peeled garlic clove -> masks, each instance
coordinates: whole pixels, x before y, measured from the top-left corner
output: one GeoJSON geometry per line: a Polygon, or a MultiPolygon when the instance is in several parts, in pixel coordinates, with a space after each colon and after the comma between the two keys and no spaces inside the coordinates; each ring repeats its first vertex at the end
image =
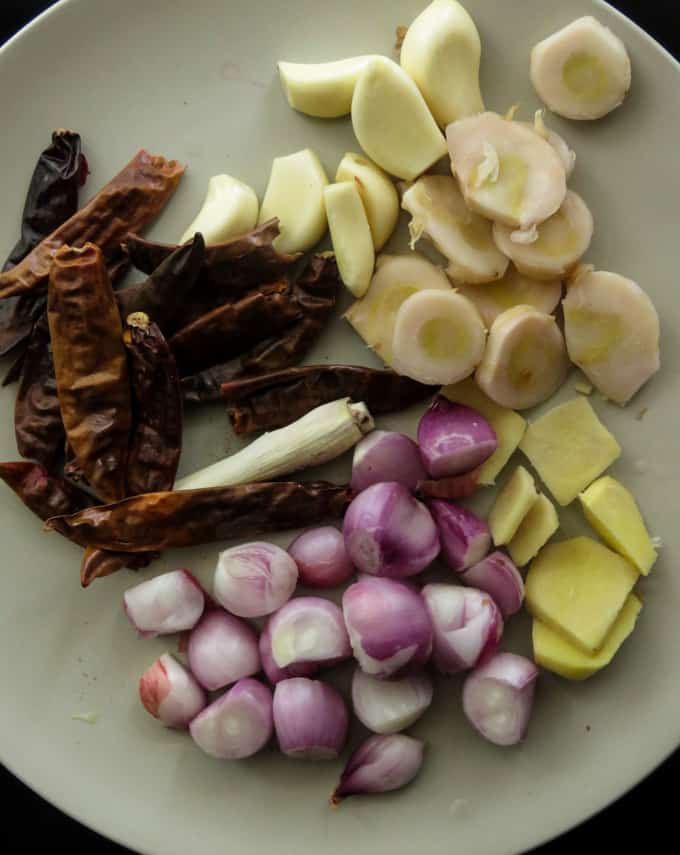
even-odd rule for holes
{"type": "Polygon", "coordinates": [[[508,265],[508,259],[495,245],[490,222],[467,208],[456,181],[449,176],[427,175],[418,179],[402,196],[402,207],[413,216],[409,227],[414,244],[422,236],[429,238],[436,248],[449,260],[448,274],[455,282],[483,283],[498,279],[503,275],[508,265]]]}
{"type": "Polygon", "coordinates": [[[566,340],[570,358],[579,367],[598,390],[610,400],[623,405],[659,370],[659,318],[650,298],[636,283],[615,273],[586,270],[567,286],[567,295],[563,301],[566,340]]]}
{"type": "Polygon", "coordinates": [[[399,201],[397,191],[391,179],[383,170],[366,158],[354,153],[347,152],[339,164],[335,178],[336,182],[355,181],[369,223],[375,251],[380,251],[395,229],[399,215],[399,201]]]}
{"type": "Polygon", "coordinates": [[[272,243],[279,252],[290,253],[308,250],[320,240],[326,230],[327,222],[322,190],[328,185],[328,178],[316,154],[311,149],[305,149],[290,155],[276,158],[273,162],[270,177],[260,211],[259,224],[278,216],[281,233],[272,243]]]}
{"type": "Polygon", "coordinates": [[[376,262],[374,274],[366,296],[351,305],[345,314],[346,318],[363,339],[387,365],[392,365],[392,337],[394,333],[394,323],[401,304],[413,294],[423,290],[451,291],[451,284],[441,268],[437,267],[417,252],[412,252],[407,255],[381,255],[376,262]]]}
{"type": "Polygon", "coordinates": [[[519,410],[534,406],[550,398],[564,381],[568,367],[567,352],[562,334],[554,318],[529,306],[516,306],[498,316],[490,329],[486,349],[475,376],[479,388],[490,398],[503,407],[519,410]]]}
{"type": "Polygon", "coordinates": [[[550,110],[563,117],[579,120],[592,120],[606,115],[622,103],[631,85],[631,63],[624,44],[614,33],[590,15],[578,19],[537,44],[531,51],[530,77],[537,94],[550,110]]]}
{"type": "Polygon", "coordinates": [[[551,314],[559,303],[562,293],[562,284],[560,280],[538,281],[522,274],[511,264],[505,275],[498,281],[481,285],[473,285],[461,284],[456,286],[458,291],[472,301],[480,313],[486,326],[490,328],[498,315],[515,306],[522,305],[531,306],[543,313],[551,314]]]}
{"type": "Polygon", "coordinates": [[[314,64],[293,63],[281,61],[277,64],[284,93],[291,107],[307,115],[322,118],[335,118],[350,114],[352,98],[357,79],[368,63],[374,59],[376,55],[364,55],[337,61],[314,64]]]}
{"type": "Polygon", "coordinates": [[[368,64],[358,79],[353,96],[351,113],[354,132],[361,146],[371,159],[389,173],[405,180],[412,180],[431,166],[446,154],[446,142],[416,85],[401,67],[387,57],[379,57],[368,64]]]}
{"type": "Polygon", "coordinates": [[[377,260],[374,275],[366,295],[351,306],[344,316],[355,330],[386,364],[391,365],[393,356],[392,341],[396,316],[401,305],[409,297],[421,290],[428,289],[448,292],[452,290],[451,285],[443,271],[415,251],[406,255],[381,255],[377,260]]]}
{"type": "Polygon", "coordinates": [[[469,208],[491,219],[504,223],[516,229],[526,230],[547,219],[561,206],[566,194],[566,176],[564,166],[552,146],[538,134],[520,123],[505,119],[496,113],[488,112],[460,120],[448,126],[447,135],[453,173],[457,176],[462,193],[469,208]]]}
{"type": "Polygon", "coordinates": [[[202,208],[180,239],[181,244],[190,240],[197,231],[203,235],[206,245],[216,244],[246,233],[253,229],[257,222],[259,204],[255,192],[247,185],[237,179],[225,174],[210,177],[207,193],[202,208]]]}
{"type": "Polygon", "coordinates": [[[479,85],[479,72],[481,49],[479,34],[473,20],[463,6],[455,0],[434,0],[413,22],[408,29],[401,48],[400,58],[401,66],[417,84],[438,124],[443,127],[460,118],[482,112],[484,108],[479,85]]]}
{"type": "Polygon", "coordinates": [[[413,295],[404,302],[398,312],[395,321],[393,341],[393,367],[395,371],[425,384],[448,384],[455,383],[470,375],[481,361],[485,346],[486,332],[482,319],[473,304],[460,293],[424,290],[413,295]]]}
{"type": "Polygon", "coordinates": [[[356,183],[347,181],[328,185],[324,191],[324,201],[332,242],[341,279],[345,285],[357,298],[361,298],[368,290],[374,266],[374,250],[370,228],[356,183]]]}
{"type": "Polygon", "coordinates": [[[525,242],[517,239],[517,233],[507,226],[496,222],[493,227],[493,236],[499,250],[509,257],[520,272],[538,279],[553,279],[563,276],[576,265],[590,245],[593,233],[593,216],[581,196],[569,190],[560,209],[547,220],[536,227],[536,239],[525,242]]]}

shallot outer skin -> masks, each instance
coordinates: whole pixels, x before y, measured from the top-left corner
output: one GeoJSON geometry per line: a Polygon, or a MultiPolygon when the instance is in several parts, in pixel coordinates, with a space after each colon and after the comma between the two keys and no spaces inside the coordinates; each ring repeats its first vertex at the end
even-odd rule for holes
{"type": "Polygon", "coordinates": [[[325,760],[336,759],[342,750],[346,741],[349,719],[347,708],[342,696],[335,688],[319,681],[302,678],[292,678],[278,683],[275,689],[273,711],[276,733],[281,751],[287,756],[298,759],[325,760]]]}

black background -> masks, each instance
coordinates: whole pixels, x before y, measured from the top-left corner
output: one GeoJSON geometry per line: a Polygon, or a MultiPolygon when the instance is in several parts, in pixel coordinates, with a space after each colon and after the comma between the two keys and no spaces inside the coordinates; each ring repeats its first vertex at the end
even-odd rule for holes
{"type": "MultiPolygon", "coordinates": [[[[671,853],[679,851],[677,811],[672,805],[677,802],[678,782],[680,778],[680,751],[678,751],[648,778],[612,806],[560,838],[533,851],[532,855],[555,855],[559,853],[590,852],[600,847],[607,852],[616,851],[629,852],[638,847],[643,855],[665,850],[671,853]]],[[[37,796],[0,766],[0,802],[2,809],[0,820],[0,853],[37,852],[88,853],[92,855],[124,855],[131,852],[108,841],[69,818],[37,796]]],[[[644,28],[676,56],[680,56],[680,14],[677,10],[677,0],[617,0],[612,3],[644,28]]],[[[0,44],[51,3],[47,0],[0,0],[0,44]]],[[[643,721],[634,724],[632,728],[645,728],[643,721]]],[[[225,830],[225,847],[228,840],[228,826],[225,830]]],[[[459,851],[454,855],[468,855],[459,851]]]]}

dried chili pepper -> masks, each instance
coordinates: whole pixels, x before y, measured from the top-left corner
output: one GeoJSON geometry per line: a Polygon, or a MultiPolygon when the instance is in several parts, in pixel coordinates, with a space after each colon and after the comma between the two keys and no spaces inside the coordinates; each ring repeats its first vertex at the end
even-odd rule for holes
{"type": "MultiPolygon", "coordinates": [[[[76,212],[78,205],[78,190],[84,184],[88,172],[87,161],[81,151],[81,140],[79,135],[73,131],[60,129],[53,132],[51,144],[40,155],[33,172],[25,201],[21,223],[21,235],[1,270],[8,271],[15,267],[35,246],[76,212]]],[[[45,298],[28,295],[20,295],[0,302],[0,356],[4,355],[29,337],[34,324],[45,309],[45,298]]]]}
{"type": "MultiPolygon", "coordinates": [[[[248,233],[225,242],[206,247],[206,254],[201,278],[204,283],[231,297],[247,291],[255,285],[277,279],[301,258],[299,254],[292,255],[279,253],[272,245],[280,231],[277,218],[260,225],[248,233]]],[[[171,254],[177,250],[179,246],[144,240],[134,233],[126,237],[124,248],[134,266],[141,271],[150,274],[171,254]]]]}
{"type": "Polygon", "coordinates": [[[58,396],[47,315],[43,315],[36,324],[30,337],[22,369],[20,382],[15,405],[15,431],[18,450],[22,457],[40,462],[48,471],[52,471],[63,454],[65,434],[58,396]]]}
{"type": "Polygon", "coordinates": [[[283,280],[278,282],[264,285],[236,301],[217,308],[183,328],[170,339],[170,346],[177,360],[182,376],[235,357],[246,351],[264,338],[286,327],[301,317],[301,311],[289,282],[283,280]]]}
{"type": "Polygon", "coordinates": [[[114,501],[126,496],[126,467],[131,419],[130,390],[120,316],[101,252],[96,245],[88,243],[82,248],[63,246],[55,255],[49,279],[48,315],[60,408],[68,440],[90,485],[106,501],[114,501]]]}
{"type": "Polygon", "coordinates": [[[179,248],[165,259],[147,279],[118,291],[116,295],[122,319],[134,313],[146,313],[160,328],[164,335],[168,336],[175,332],[185,321],[188,296],[195,284],[203,265],[205,254],[205,245],[201,234],[196,234],[193,240],[179,248]]]}
{"type": "Polygon", "coordinates": [[[89,242],[98,244],[107,265],[118,266],[123,256],[121,244],[127,233],[144,227],[156,216],[172,194],[184,171],[184,167],[176,161],[150,155],[142,150],[80,210],[43,240],[14,268],[0,274],[0,298],[43,290],[46,286],[52,260],[60,247],[69,244],[80,247],[89,242]]]}
{"type": "Polygon", "coordinates": [[[138,570],[147,567],[160,555],[156,552],[124,553],[111,551],[88,547],[84,552],[80,570],[81,586],[86,589],[95,579],[111,575],[122,569],[138,570]]]}
{"type": "Polygon", "coordinates": [[[300,361],[320,334],[334,311],[339,284],[337,266],[331,254],[313,256],[295,285],[293,291],[295,301],[303,317],[279,333],[261,342],[242,355],[239,359],[216,365],[182,379],[182,390],[185,403],[197,403],[220,400],[222,384],[233,380],[251,377],[286,368],[300,361]]]}
{"type": "Polygon", "coordinates": [[[123,552],[141,552],[188,546],[275,531],[314,525],[326,519],[341,516],[351,499],[349,488],[323,482],[273,482],[189,491],[179,491],[145,494],[107,505],[85,510],[69,516],[58,516],[48,521],[47,526],[81,545],[123,552]]]}
{"type": "Polygon", "coordinates": [[[289,424],[319,405],[345,397],[364,402],[373,415],[402,410],[434,394],[438,387],[426,386],[391,371],[344,365],[314,365],[274,372],[253,378],[227,382],[221,387],[222,397],[227,402],[229,417],[237,434],[278,428],[289,424]]]}
{"type": "Polygon", "coordinates": [[[30,510],[40,518],[45,521],[57,515],[72,514],[90,506],[93,501],[88,494],[60,478],[52,476],[41,464],[24,461],[0,463],[0,476],[30,510]]]}
{"type": "Polygon", "coordinates": [[[158,326],[141,312],[128,317],[123,339],[130,358],[130,372],[133,402],[134,428],[132,433],[127,473],[128,495],[173,490],[182,444],[182,404],[177,367],[169,347],[158,326]]]}

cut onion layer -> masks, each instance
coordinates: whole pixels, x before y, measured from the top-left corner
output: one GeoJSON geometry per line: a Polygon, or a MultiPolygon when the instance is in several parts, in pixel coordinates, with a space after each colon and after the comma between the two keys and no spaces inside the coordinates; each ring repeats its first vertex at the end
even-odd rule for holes
{"type": "Polygon", "coordinates": [[[281,669],[302,664],[315,663],[321,666],[332,665],[350,657],[352,652],[342,613],[334,603],[319,597],[299,597],[290,601],[273,615],[269,622],[272,654],[276,666],[281,669]]]}
{"type": "Polygon", "coordinates": [[[437,526],[442,548],[442,555],[450,568],[458,573],[479,562],[489,551],[492,543],[489,528],[486,522],[470,511],[446,501],[434,500],[427,503],[437,526]]]}
{"type": "Polygon", "coordinates": [[[423,715],[432,702],[433,694],[432,680],[424,673],[411,675],[395,680],[385,680],[374,677],[357,668],[354,674],[352,685],[352,696],[354,711],[358,719],[372,732],[385,734],[398,732],[407,728],[423,715]]]}

